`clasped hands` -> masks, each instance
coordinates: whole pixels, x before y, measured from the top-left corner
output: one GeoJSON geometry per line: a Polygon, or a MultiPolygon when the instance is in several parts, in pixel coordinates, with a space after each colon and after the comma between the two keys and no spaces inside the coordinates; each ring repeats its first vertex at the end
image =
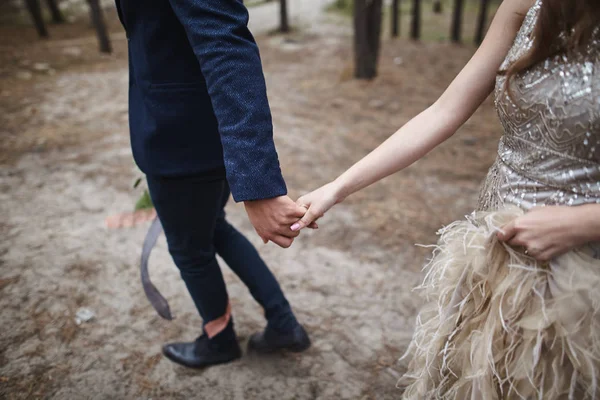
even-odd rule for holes
{"type": "Polygon", "coordinates": [[[333,187],[326,185],[302,197],[295,202],[289,196],[282,196],[270,199],[248,201],[244,203],[249,218],[257,233],[265,243],[272,242],[284,248],[290,247],[302,228],[319,229],[316,221],[330,208],[338,202],[333,187]]]}

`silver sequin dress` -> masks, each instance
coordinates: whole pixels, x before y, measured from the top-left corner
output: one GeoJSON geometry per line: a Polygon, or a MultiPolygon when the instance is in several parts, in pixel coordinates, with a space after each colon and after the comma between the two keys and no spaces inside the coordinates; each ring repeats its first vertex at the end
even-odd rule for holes
{"type": "MultiPolygon", "coordinates": [[[[499,209],[508,203],[527,209],[535,206],[550,205],[579,205],[587,203],[600,203],[600,43],[593,40],[585,54],[569,57],[562,55],[556,56],[511,79],[511,97],[504,89],[505,79],[502,75],[496,80],[495,105],[505,133],[500,142],[497,159],[490,171],[481,192],[479,206],[481,210],[499,209]]],[[[500,69],[504,69],[530,49],[532,42],[531,37],[540,4],[538,0],[527,16],[511,50],[500,69]]]]}
{"type": "MultiPolygon", "coordinates": [[[[547,263],[539,263],[521,252],[497,240],[496,232],[509,221],[537,206],[553,205],[574,206],[600,202],[600,43],[595,39],[585,51],[575,55],[552,57],[511,79],[510,97],[504,89],[505,77],[499,76],[496,83],[495,104],[504,132],[499,145],[497,158],[482,186],[477,210],[465,220],[455,222],[440,231],[440,240],[428,265],[424,282],[419,288],[426,302],[417,319],[415,334],[405,357],[410,361],[407,372],[400,382],[406,399],[417,400],[440,399],[465,400],[526,399],[569,400],[600,399],[600,245],[592,244],[576,249],[547,263]]],[[[506,67],[528,51],[541,2],[537,0],[528,13],[502,68],[506,67]]]]}

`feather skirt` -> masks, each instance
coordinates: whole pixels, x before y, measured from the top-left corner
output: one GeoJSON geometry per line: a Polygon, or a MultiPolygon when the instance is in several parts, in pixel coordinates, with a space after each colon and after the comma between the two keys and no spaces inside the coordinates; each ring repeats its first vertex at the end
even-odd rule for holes
{"type": "Polygon", "coordinates": [[[411,358],[407,372],[398,384],[405,389],[403,398],[412,400],[439,399],[467,400],[522,399],[600,399],[600,261],[592,245],[572,251],[548,263],[540,263],[497,240],[496,234],[500,228],[524,212],[516,207],[494,212],[476,212],[463,221],[458,221],[441,230],[439,243],[425,269],[426,275],[420,289],[426,304],[418,316],[415,334],[405,357],[411,358]]]}

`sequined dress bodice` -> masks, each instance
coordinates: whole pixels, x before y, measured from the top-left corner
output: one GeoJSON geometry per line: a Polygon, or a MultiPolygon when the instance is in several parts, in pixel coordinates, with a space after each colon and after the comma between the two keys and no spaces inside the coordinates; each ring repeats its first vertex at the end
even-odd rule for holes
{"type": "MultiPolygon", "coordinates": [[[[588,46],[585,52],[567,56],[559,55],[548,59],[511,79],[510,85],[511,97],[504,89],[505,79],[502,75],[497,78],[495,93],[495,104],[504,132],[499,144],[497,159],[491,168],[481,190],[478,208],[482,210],[496,210],[510,204],[516,205],[526,210],[536,206],[549,205],[579,205],[587,203],[600,203],[600,42],[597,35],[588,46]]],[[[538,0],[528,13],[501,69],[504,69],[527,51],[532,43],[531,37],[540,6],[540,0],[538,0]]]]}

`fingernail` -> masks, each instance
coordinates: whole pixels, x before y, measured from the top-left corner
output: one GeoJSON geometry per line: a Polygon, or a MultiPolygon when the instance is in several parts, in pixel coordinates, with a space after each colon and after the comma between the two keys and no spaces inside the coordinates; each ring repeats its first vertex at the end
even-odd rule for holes
{"type": "Polygon", "coordinates": [[[291,230],[293,231],[297,231],[300,227],[300,224],[299,223],[295,223],[295,224],[291,226],[291,230]]]}

